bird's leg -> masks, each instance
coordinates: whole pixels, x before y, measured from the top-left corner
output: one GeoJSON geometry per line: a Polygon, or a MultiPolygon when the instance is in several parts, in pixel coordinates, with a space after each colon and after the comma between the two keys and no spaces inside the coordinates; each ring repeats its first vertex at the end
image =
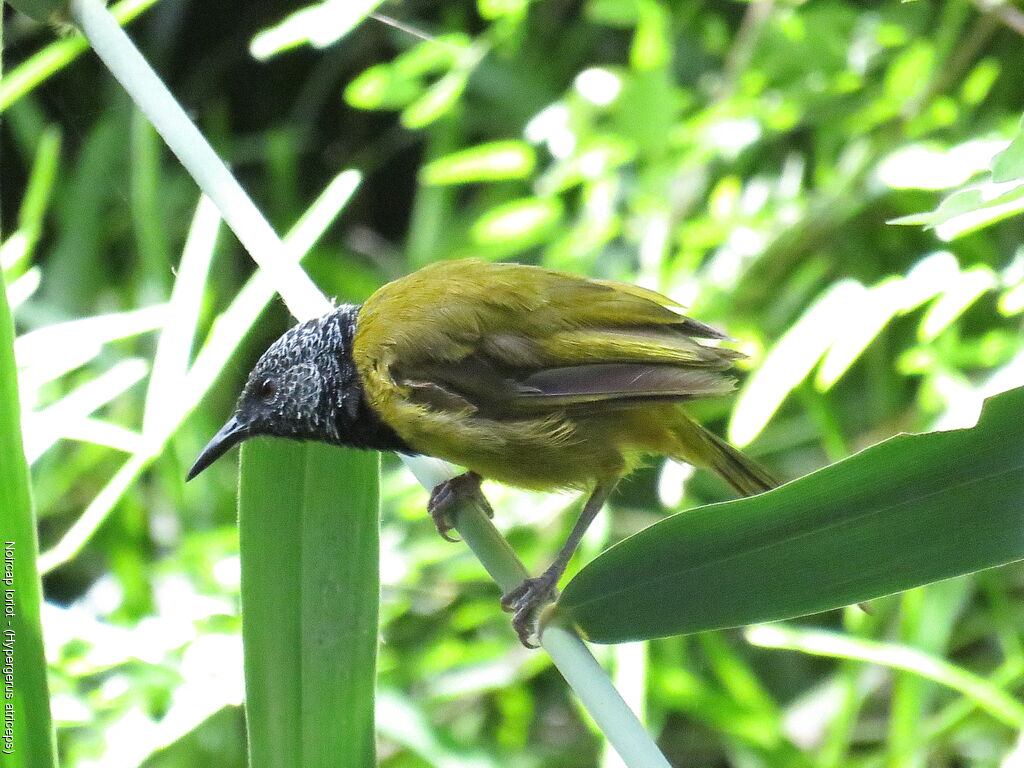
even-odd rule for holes
{"type": "Polygon", "coordinates": [[[461,501],[476,500],[489,518],[493,516],[493,510],[481,490],[481,476],[474,472],[466,472],[455,477],[440,483],[434,487],[431,493],[427,508],[440,535],[446,540],[452,542],[459,541],[447,533],[453,529],[450,517],[451,512],[461,501]]]}
{"type": "Polygon", "coordinates": [[[599,483],[585,504],[577,521],[564,544],[551,564],[540,576],[527,579],[502,597],[501,601],[502,609],[513,614],[512,624],[524,646],[531,648],[538,647],[530,640],[536,629],[537,614],[542,608],[556,599],[558,582],[587,529],[604,505],[615,485],[615,481],[599,483]]]}

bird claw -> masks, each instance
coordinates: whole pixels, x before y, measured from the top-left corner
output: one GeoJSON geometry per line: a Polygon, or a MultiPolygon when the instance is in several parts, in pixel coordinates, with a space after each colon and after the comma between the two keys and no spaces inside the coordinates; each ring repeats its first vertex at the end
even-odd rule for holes
{"type": "Polygon", "coordinates": [[[547,574],[538,577],[528,578],[501,598],[502,611],[513,613],[512,624],[522,644],[529,649],[539,647],[532,639],[535,635],[539,638],[537,616],[541,609],[555,600],[558,594],[554,582],[547,574]]]}
{"type": "Polygon", "coordinates": [[[427,508],[441,537],[450,542],[459,542],[458,538],[448,535],[453,528],[450,517],[452,512],[459,502],[465,499],[476,498],[489,518],[493,516],[493,511],[480,489],[482,478],[476,472],[467,472],[437,484],[431,492],[427,508]]]}

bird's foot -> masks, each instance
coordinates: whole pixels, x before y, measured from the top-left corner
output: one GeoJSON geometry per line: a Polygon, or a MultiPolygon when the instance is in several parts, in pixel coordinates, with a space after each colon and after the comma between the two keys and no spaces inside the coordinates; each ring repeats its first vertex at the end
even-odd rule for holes
{"type": "Polygon", "coordinates": [[[538,577],[528,578],[501,598],[501,606],[504,611],[513,613],[512,624],[522,644],[528,648],[537,648],[538,644],[533,641],[533,636],[539,637],[537,622],[539,612],[557,598],[557,575],[545,573],[538,577]]]}
{"type": "Polygon", "coordinates": [[[453,528],[450,516],[455,507],[463,500],[475,499],[489,517],[493,517],[493,510],[481,491],[482,477],[474,472],[467,472],[436,485],[431,492],[427,508],[440,535],[449,542],[457,542],[458,539],[448,534],[453,528]]]}

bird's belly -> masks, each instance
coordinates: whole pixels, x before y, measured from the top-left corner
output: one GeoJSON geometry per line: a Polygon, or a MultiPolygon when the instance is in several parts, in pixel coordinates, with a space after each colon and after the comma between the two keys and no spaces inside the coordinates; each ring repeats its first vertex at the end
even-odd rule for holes
{"type": "Polygon", "coordinates": [[[638,464],[645,454],[670,454],[674,443],[669,425],[674,421],[675,410],[671,405],[613,413],[551,413],[531,419],[505,420],[483,418],[475,414],[432,410],[406,401],[390,414],[389,422],[410,446],[420,452],[452,462],[493,480],[531,490],[581,489],[590,487],[597,481],[617,478],[638,464]]]}
{"type": "Polygon", "coordinates": [[[446,460],[499,482],[528,489],[549,491],[564,488],[580,489],[589,487],[598,479],[618,476],[623,471],[623,459],[617,440],[601,439],[577,421],[560,414],[551,414],[531,419],[505,420],[482,418],[475,414],[433,410],[406,402],[390,413],[388,421],[410,446],[419,452],[446,460]]]}

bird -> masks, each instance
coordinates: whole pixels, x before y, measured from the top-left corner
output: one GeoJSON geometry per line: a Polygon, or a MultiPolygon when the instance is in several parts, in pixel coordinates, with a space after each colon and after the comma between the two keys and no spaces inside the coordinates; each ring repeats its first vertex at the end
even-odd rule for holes
{"type": "Polygon", "coordinates": [[[450,540],[452,508],[464,498],[475,497],[492,514],[479,488],[483,478],[535,491],[577,490],[587,496],[578,520],[549,567],[504,595],[501,600],[523,645],[536,647],[538,612],[557,597],[557,585],[586,529],[605,504],[618,481],[652,456],[665,456],[715,471],[741,495],[761,493],[778,484],[763,467],[688,416],[682,403],[730,394],[736,382],[727,372],[743,354],[725,345],[726,334],[686,315],[678,304],[657,292],[630,284],[589,278],[530,265],[470,259],[440,260],[380,287],[361,305],[341,304],[325,315],[295,325],[267,348],[250,373],[232,416],[201,452],[185,478],[191,480],[236,444],[254,436],[272,436],[444,459],[467,471],[433,488],[427,507],[441,535],[450,540]]]}

